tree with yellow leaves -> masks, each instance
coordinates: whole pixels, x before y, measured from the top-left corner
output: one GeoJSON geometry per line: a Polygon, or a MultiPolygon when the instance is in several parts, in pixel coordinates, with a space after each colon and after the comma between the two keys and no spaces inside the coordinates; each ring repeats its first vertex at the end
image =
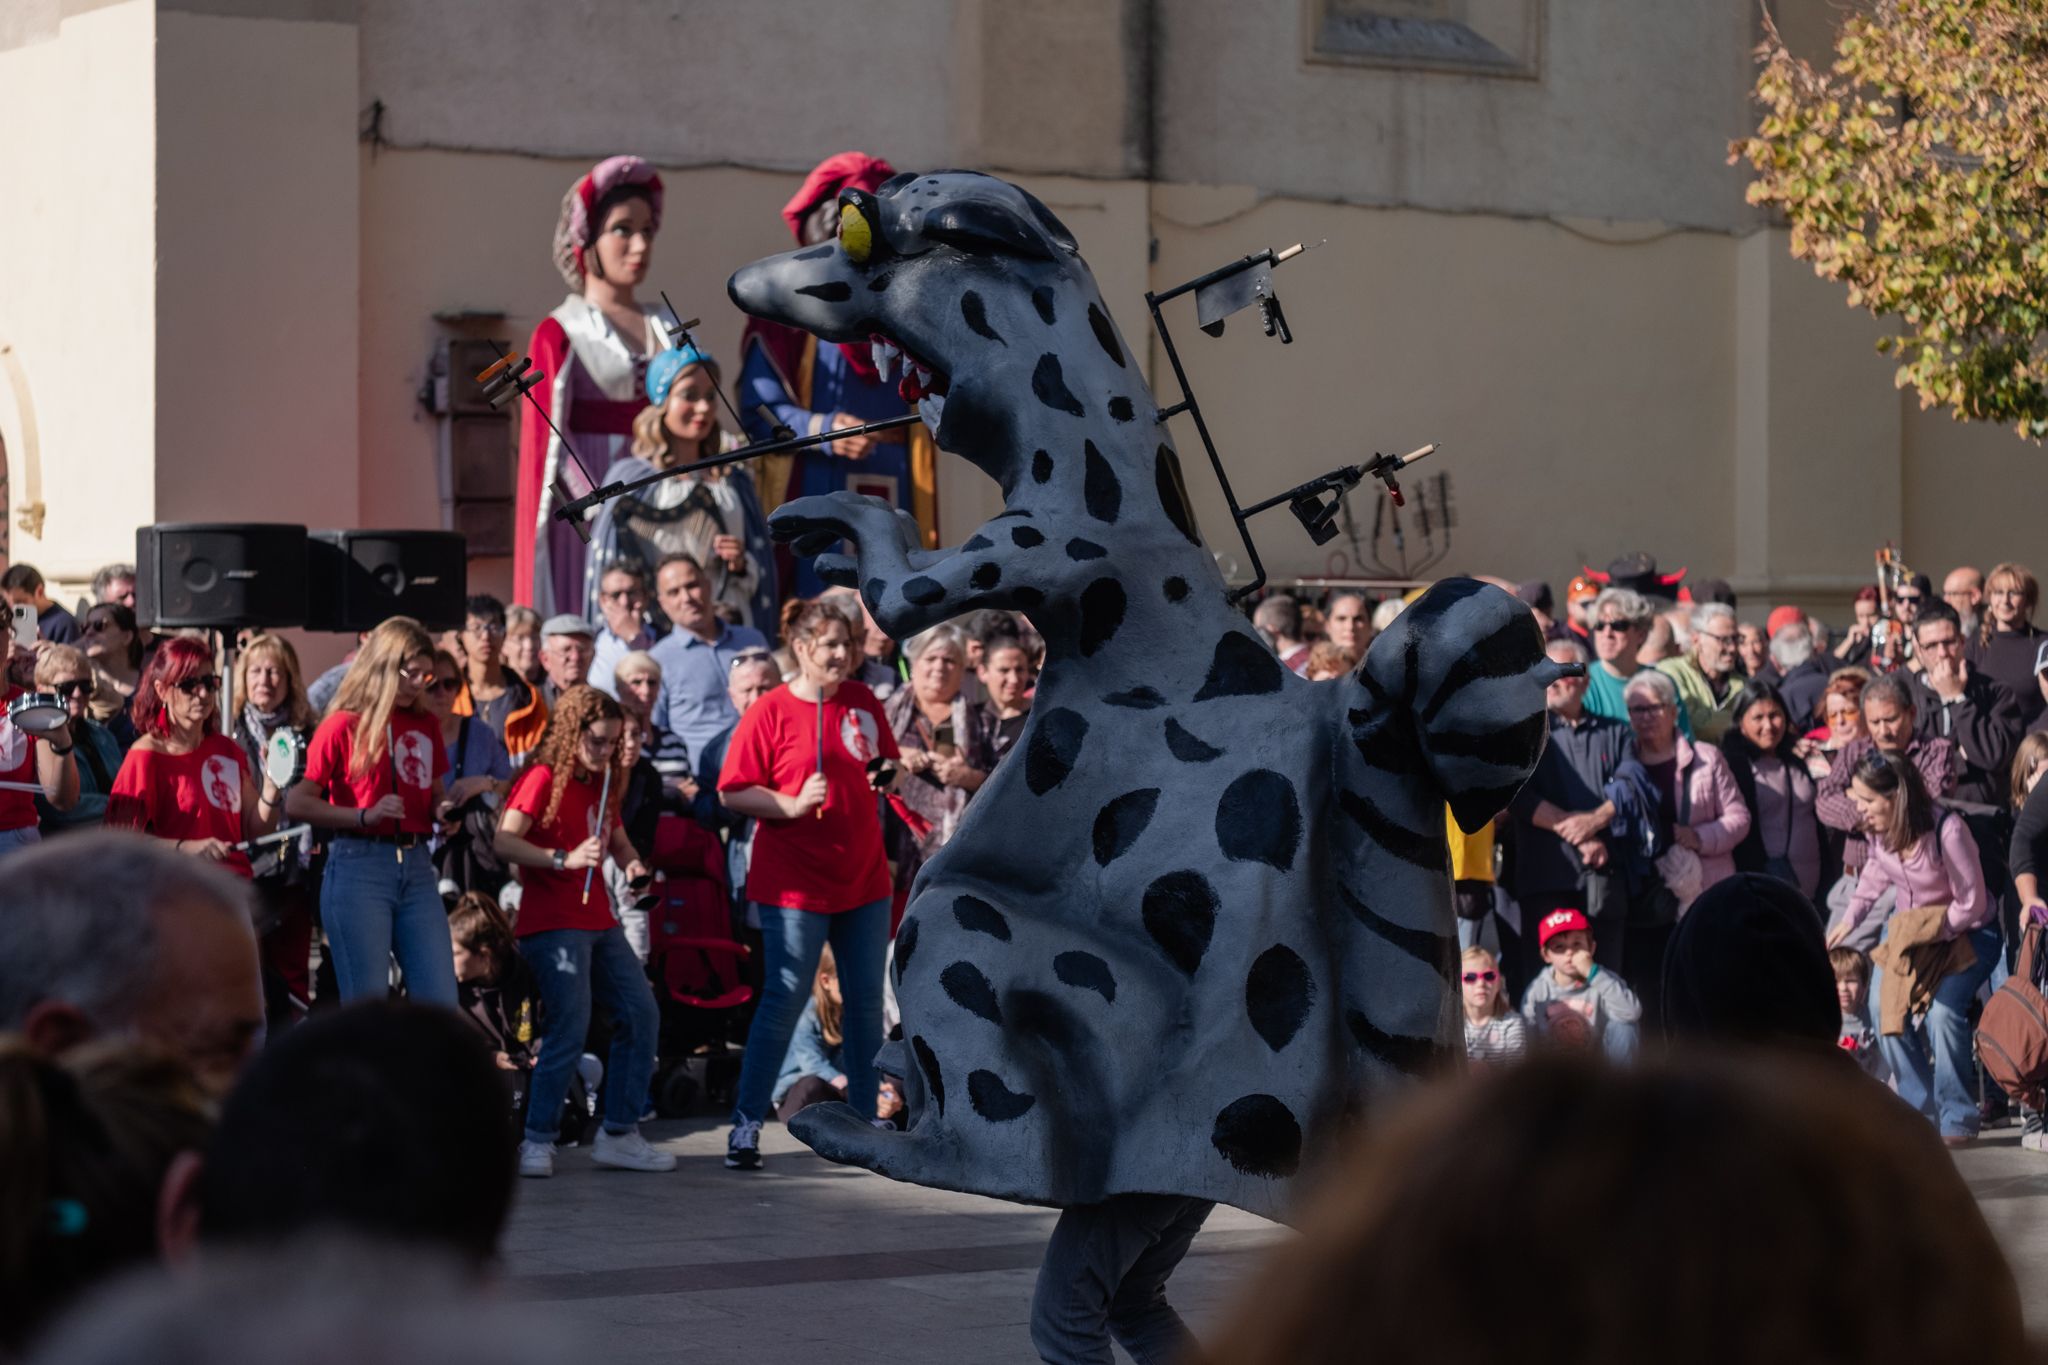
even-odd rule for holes
{"type": "Polygon", "coordinates": [[[1731,144],[1730,161],[1748,161],[1758,174],[1748,191],[1749,202],[1776,207],[1790,223],[1791,250],[1823,276],[1847,284],[1849,306],[1866,308],[1889,327],[1878,349],[1901,360],[1896,383],[1916,388],[1923,407],[1946,405],[1957,419],[2007,422],[2033,441],[2048,437],[2048,3],[2043,0],[1876,0],[1841,26],[1831,67],[1823,72],[1791,55],[1767,17],[1756,94],[1765,111],[1755,136],[1731,144]]]}

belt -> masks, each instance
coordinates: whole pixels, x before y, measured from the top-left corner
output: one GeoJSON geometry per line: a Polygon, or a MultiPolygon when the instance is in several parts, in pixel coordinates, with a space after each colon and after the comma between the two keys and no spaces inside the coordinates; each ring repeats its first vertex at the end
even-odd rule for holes
{"type": "Polygon", "coordinates": [[[356,841],[389,845],[404,849],[427,845],[431,836],[412,832],[382,833],[363,831],[335,832],[333,838],[339,841],[356,841]]]}

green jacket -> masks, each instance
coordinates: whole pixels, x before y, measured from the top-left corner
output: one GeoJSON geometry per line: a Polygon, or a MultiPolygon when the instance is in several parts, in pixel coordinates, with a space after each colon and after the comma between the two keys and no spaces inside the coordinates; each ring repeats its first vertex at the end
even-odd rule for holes
{"type": "Polygon", "coordinates": [[[1693,738],[1718,745],[1731,725],[1734,706],[1745,684],[1744,676],[1732,671],[1724,681],[1724,692],[1717,697],[1712,686],[1690,654],[1664,660],[1654,667],[1672,679],[1677,688],[1683,712],[1690,720],[1693,738]]]}

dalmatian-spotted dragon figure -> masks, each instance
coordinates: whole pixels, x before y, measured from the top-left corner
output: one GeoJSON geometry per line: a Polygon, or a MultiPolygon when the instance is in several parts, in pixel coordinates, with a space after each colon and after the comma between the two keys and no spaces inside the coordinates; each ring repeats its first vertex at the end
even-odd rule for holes
{"type": "Polygon", "coordinates": [[[1459,1048],[1455,923],[1444,833],[1445,805],[1468,830],[1495,816],[1529,775],[1545,739],[1544,688],[1554,675],[1532,615],[1506,592],[1462,578],[1440,582],[1378,637],[1352,677],[1313,685],[1284,670],[1234,607],[1183,502],[1177,459],[1148,388],[1065,227],[1030,193],[985,174],[941,171],[842,195],[839,240],[746,266],[728,284],[740,309],[839,342],[871,341],[947,449],[999,483],[1006,508],[952,549],[922,550],[916,525],[879,500],[843,493],[789,502],[770,521],[830,581],[855,584],[881,627],[902,639],[973,608],[1022,610],[1047,639],[1047,661],[1019,747],[980,790],[958,835],[922,868],[897,940],[895,966],[904,1033],[908,1131],[880,1131],[840,1104],[807,1108],[790,1127],[822,1156],[915,1183],[1066,1207],[1135,1191],[1190,1196],[1284,1217],[1292,1177],[1380,1092],[1459,1048]],[[823,553],[845,538],[857,554],[823,553]]]}

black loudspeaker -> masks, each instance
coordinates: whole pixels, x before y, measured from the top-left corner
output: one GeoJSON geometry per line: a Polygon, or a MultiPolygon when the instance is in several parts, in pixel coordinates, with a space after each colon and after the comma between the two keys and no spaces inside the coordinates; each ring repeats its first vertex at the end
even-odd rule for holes
{"type": "Polygon", "coordinates": [[[307,541],[307,628],[351,633],[371,629],[392,616],[409,616],[433,631],[462,627],[465,618],[467,550],[465,537],[455,532],[400,530],[322,530],[309,533],[307,541]]]}
{"type": "Polygon", "coordinates": [[[299,626],[307,620],[307,532],[301,525],[237,523],[175,523],[141,527],[136,531],[137,617],[143,626],[221,628],[299,626]]]}

